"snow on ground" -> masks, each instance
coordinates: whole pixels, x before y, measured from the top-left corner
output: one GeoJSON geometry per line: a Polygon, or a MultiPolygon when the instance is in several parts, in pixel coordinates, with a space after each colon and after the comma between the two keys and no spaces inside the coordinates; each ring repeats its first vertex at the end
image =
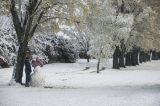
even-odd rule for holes
{"type": "MultiPolygon", "coordinates": [[[[95,106],[153,106],[160,106],[160,61],[155,61],[144,63],[139,66],[133,67],[129,67],[120,70],[116,70],[112,69],[111,60],[107,63],[107,68],[98,74],[96,72],[96,61],[92,60],[90,63],[86,63],[86,60],[80,60],[76,63],[56,63],[45,65],[42,69],[44,76],[45,74],[46,84],[45,86],[49,86],[54,88],[45,88],[41,87],[37,88],[30,87],[28,88],[17,86],[8,86],[12,73],[13,67],[5,69],[0,69],[0,106],[90,106],[88,105],[95,106]],[[85,69],[86,67],[92,67],[86,71],[85,69]]],[[[25,74],[22,81],[25,81],[25,74]]]]}
{"type": "Polygon", "coordinates": [[[84,61],[78,61],[77,63],[71,64],[61,64],[63,63],[55,64],[51,64],[44,67],[44,71],[46,71],[46,73],[51,73],[47,75],[46,76],[46,81],[53,86],[57,85],[58,86],[64,86],[77,88],[86,87],[97,87],[116,86],[122,86],[147,85],[156,85],[160,84],[160,71],[157,70],[160,70],[159,64],[160,66],[160,61],[156,62],[154,61],[151,63],[147,63],[137,67],[128,67],[127,69],[115,70],[111,69],[111,65],[109,63],[109,67],[105,70],[101,71],[100,75],[96,73],[96,61],[93,61],[93,62],[86,65],[84,61]],[[91,66],[91,69],[87,70],[84,70],[86,66],[91,66]]]}

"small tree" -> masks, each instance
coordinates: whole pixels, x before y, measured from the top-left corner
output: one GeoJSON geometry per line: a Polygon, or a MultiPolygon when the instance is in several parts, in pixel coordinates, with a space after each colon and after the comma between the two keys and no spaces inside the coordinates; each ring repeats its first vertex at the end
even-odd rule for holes
{"type": "Polygon", "coordinates": [[[90,55],[98,60],[97,67],[97,73],[101,72],[100,71],[100,65],[102,61],[102,59],[106,60],[107,59],[111,56],[112,52],[111,44],[112,42],[111,38],[109,38],[106,34],[106,36],[104,35],[94,34],[94,37],[93,35],[90,42],[91,46],[90,49],[88,53],[90,55]]]}

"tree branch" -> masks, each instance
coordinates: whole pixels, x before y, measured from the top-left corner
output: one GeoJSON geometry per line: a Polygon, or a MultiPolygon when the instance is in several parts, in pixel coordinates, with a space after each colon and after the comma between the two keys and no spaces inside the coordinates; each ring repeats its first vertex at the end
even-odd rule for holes
{"type": "Polygon", "coordinates": [[[11,5],[10,9],[11,13],[14,26],[17,34],[18,42],[21,43],[22,36],[23,34],[23,30],[21,25],[21,21],[19,19],[18,14],[15,7],[15,1],[13,0],[11,0],[11,5]]]}
{"type": "Polygon", "coordinates": [[[53,5],[64,5],[65,3],[65,5],[69,4],[73,4],[74,3],[70,3],[64,2],[66,3],[60,2],[55,2],[57,3],[53,3],[53,5]]]}
{"type": "Polygon", "coordinates": [[[42,19],[44,12],[43,10],[39,15],[39,16],[36,23],[32,28],[29,34],[30,38],[33,37],[35,31],[40,22],[41,18],[42,19]]]}
{"type": "MultiPolygon", "coordinates": [[[[40,23],[44,23],[48,21],[54,19],[58,19],[56,18],[60,19],[64,19],[68,21],[70,21],[72,19],[65,17],[51,16],[53,17],[49,17],[40,22],[40,23]]],[[[78,20],[74,20],[75,23],[82,23],[78,20]]],[[[45,17],[45,16],[44,15],[44,17],[45,17]]],[[[47,16],[46,15],[46,17],[47,17],[47,16]]],[[[84,24],[85,24],[85,23],[84,22],[84,24]]]]}

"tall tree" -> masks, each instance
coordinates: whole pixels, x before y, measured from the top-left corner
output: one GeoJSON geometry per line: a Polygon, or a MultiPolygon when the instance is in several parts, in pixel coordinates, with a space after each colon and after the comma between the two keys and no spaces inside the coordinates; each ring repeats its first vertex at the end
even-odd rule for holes
{"type": "Polygon", "coordinates": [[[87,15],[87,11],[85,2],[82,1],[84,0],[70,0],[66,1],[48,0],[24,0],[26,1],[18,0],[10,0],[10,11],[11,13],[14,26],[17,35],[18,43],[18,47],[17,56],[14,69],[13,76],[13,80],[14,78],[16,82],[21,83],[22,83],[22,78],[24,63],[24,61],[27,49],[28,49],[28,45],[29,41],[34,35],[38,26],[40,26],[43,28],[49,29],[48,25],[50,26],[50,30],[57,30],[58,24],[68,22],[65,24],[80,23],[81,19],[83,22],[83,16],[87,15]],[[76,9],[79,3],[80,4],[79,9],[76,9]],[[76,11],[81,11],[80,10],[84,12],[78,12],[76,11]],[[45,23],[49,21],[49,23],[45,24],[45,23]]]}
{"type": "Polygon", "coordinates": [[[32,38],[36,30],[37,26],[38,26],[45,11],[45,9],[41,7],[42,1],[43,0],[28,0],[28,3],[24,3],[24,4],[19,0],[17,4],[16,0],[10,0],[10,10],[12,17],[13,22],[17,36],[18,42],[18,48],[16,61],[13,74],[13,78],[14,78],[16,82],[21,83],[22,83],[22,78],[24,63],[25,58],[29,40],[32,38]],[[23,7],[25,4],[25,6],[22,10],[22,5],[23,7]],[[18,8],[17,6],[18,3],[18,8]]]}

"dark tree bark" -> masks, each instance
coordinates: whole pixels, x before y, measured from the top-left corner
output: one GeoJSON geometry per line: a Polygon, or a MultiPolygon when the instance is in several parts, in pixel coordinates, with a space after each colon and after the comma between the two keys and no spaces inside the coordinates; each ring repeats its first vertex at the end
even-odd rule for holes
{"type": "Polygon", "coordinates": [[[150,61],[151,54],[149,53],[151,52],[147,52],[146,55],[146,61],[150,61]]]}
{"type": "Polygon", "coordinates": [[[132,65],[131,56],[131,52],[128,52],[126,55],[126,63],[125,61],[126,66],[131,66],[132,65]]]}
{"type": "Polygon", "coordinates": [[[140,50],[139,59],[139,63],[140,63],[144,62],[142,60],[142,54],[140,50]]]}
{"type": "Polygon", "coordinates": [[[113,57],[113,69],[119,69],[120,68],[119,65],[119,54],[120,50],[119,52],[119,47],[117,46],[114,52],[113,57]]]}
{"type": "Polygon", "coordinates": [[[140,63],[147,62],[147,54],[143,51],[140,52],[140,58],[139,56],[140,60],[140,63]]]}
{"type": "Polygon", "coordinates": [[[153,51],[152,54],[152,60],[158,60],[158,53],[155,51],[153,51]]]}
{"type": "Polygon", "coordinates": [[[137,49],[136,53],[136,57],[135,64],[138,65],[139,65],[139,51],[137,49]]]}
{"type": "Polygon", "coordinates": [[[91,56],[87,55],[87,62],[90,62],[90,57],[91,56]]]}
{"type": "Polygon", "coordinates": [[[22,83],[23,70],[25,57],[27,49],[27,45],[23,45],[22,43],[21,47],[19,47],[17,58],[16,70],[15,68],[16,71],[15,72],[15,81],[19,83],[22,83]]]}
{"type": "Polygon", "coordinates": [[[136,55],[135,57],[135,52],[132,52],[131,55],[131,64],[132,66],[136,66],[135,61],[136,55]]]}
{"type": "Polygon", "coordinates": [[[158,52],[158,60],[160,60],[160,52],[158,52]]]}
{"type": "Polygon", "coordinates": [[[139,59],[140,63],[146,62],[145,61],[144,56],[144,52],[142,51],[140,51],[139,59]]]}
{"type": "Polygon", "coordinates": [[[143,61],[146,62],[147,62],[147,55],[144,51],[143,53],[144,57],[143,55],[143,61]]]}
{"type": "Polygon", "coordinates": [[[134,49],[131,54],[131,62],[132,64],[130,65],[134,66],[138,65],[138,50],[134,49]]]}
{"type": "Polygon", "coordinates": [[[90,62],[90,54],[89,56],[88,52],[90,48],[90,45],[88,40],[87,42],[87,48],[86,52],[87,56],[87,62],[90,62]]]}
{"type": "Polygon", "coordinates": [[[125,68],[125,57],[123,51],[120,51],[119,56],[119,67],[121,67],[125,68]]]}
{"type": "Polygon", "coordinates": [[[100,73],[100,63],[101,59],[99,57],[97,65],[97,73],[100,73]]]}
{"type": "Polygon", "coordinates": [[[123,39],[119,42],[121,43],[120,47],[119,56],[119,66],[125,68],[125,56],[126,46],[124,42],[124,39],[123,39]]]}

